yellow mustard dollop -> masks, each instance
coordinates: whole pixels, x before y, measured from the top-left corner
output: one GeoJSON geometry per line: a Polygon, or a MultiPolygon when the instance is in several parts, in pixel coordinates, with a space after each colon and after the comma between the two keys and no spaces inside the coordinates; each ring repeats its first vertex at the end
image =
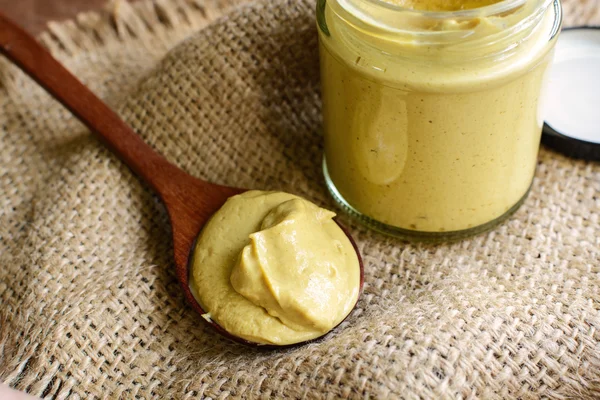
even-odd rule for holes
{"type": "Polygon", "coordinates": [[[192,288],[198,300],[208,313],[210,318],[234,335],[255,342],[267,344],[292,344],[322,336],[342,321],[352,309],[358,297],[360,277],[358,258],[350,241],[333,220],[335,214],[301,198],[287,193],[250,191],[229,199],[204,228],[194,252],[192,288]]]}

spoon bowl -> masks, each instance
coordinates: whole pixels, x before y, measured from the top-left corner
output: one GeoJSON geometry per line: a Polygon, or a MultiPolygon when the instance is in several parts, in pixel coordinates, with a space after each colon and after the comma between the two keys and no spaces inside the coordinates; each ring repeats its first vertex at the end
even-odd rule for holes
{"type": "MultiPolygon", "coordinates": [[[[52,55],[31,36],[0,12],[0,52],[19,67],[64,106],[102,140],[109,149],[127,165],[159,195],[167,210],[171,224],[176,274],[179,284],[188,303],[201,315],[206,313],[196,300],[190,289],[189,283],[192,255],[195,242],[206,222],[230,197],[244,192],[248,189],[225,186],[208,182],[192,176],[168,161],[147,144],[112,110],[57,61],[52,55]]],[[[298,345],[299,343],[284,346],[266,345],[248,341],[229,333],[215,322],[202,318],[222,335],[235,341],[249,345],[278,348],[298,345]]],[[[363,262],[356,244],[347,230],[335,219],[337,223],[349,239],[358,257],[360,269],[360,281],[359,296],[362,291],[364,276],[363,262]]]]}

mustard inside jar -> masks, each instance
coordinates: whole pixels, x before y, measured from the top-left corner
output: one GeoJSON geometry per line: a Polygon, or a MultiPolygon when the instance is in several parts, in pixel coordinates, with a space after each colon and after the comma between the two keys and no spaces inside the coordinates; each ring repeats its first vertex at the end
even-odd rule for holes
{"type": "Polygon", "coordinates": [[[543,122],[541,115],[541,93],[562,19],[559,0],[319,0],[317,6],[321,66],[323,126],[325,142],[324,171],[328,187],[336,200],[347,210],[375,229],[409,239],[440,240],[459,238],[490,229],[514,212],[525,199],[533,181],[543,122]]]}

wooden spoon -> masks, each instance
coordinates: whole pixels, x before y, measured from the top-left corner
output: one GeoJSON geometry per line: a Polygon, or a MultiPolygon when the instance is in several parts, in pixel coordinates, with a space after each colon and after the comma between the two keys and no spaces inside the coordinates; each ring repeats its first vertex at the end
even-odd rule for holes
{"type": "MultiPolygon", "coordinates": [[[[176,275],[187,301],[201,315],[206,313],[194,298],[189,286],[189,266],[194,243],[203,226],[214,212],[218,210],[228,198],[248,190],[215,184],[194,177],[172,164],[148,145],[113,111],[58,62],[31,36],[0,12],[0,51],[32,78],[92,131],[96,133],[109,149],[155,190],[162,200],[168,212],[172,229],[176,275]]],[[[362,291],[364,277],[363,264],[357,246],[347,230],[336,221],[348,237],[356,252],[360,263],[360,290],[362,291]]],[[[214,322],[206,321],[224,336],[241,343],[257,345],[229,333],[214,322]]]]}

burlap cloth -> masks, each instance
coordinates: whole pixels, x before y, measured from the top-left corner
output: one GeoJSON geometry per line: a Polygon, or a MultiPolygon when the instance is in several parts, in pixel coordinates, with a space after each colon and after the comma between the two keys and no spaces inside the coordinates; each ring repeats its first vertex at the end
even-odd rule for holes
{"type": "MultiPolygon", "coordinates": [[[[229,342],[206,327],[183,300],[174,277],[168,219],[158,199],[70,115],[13,66],[0,65],[0,379],[15,388],[48,398],[310,398],[317,397],[340,398],[592,398],[600,396],[600,164],[571,160],[542,148],[533,193],[512,219],[492,232],[453,245],[411,245],[376,234],[349,221],[365,260],[365,290],[357,308],[343,326],[321,342],[282,351],[259,351],[229,342]]],[[[233,2],[172,0],[130,4],[115,2],[109,13],[83,15],[75,21],[53,25],[42,39],[74,73],[114,106],[147,141],[187,171],[216,182],[262,189],[279,189],[297,193],[326,206],[335,207],[326,192],[320,168],[321,152],[316,31],[311,0],[266,0],[232,9],[233,2]],[[167,51],[193,32],[193,36],[165,57],[167,51]]],[[[600,0],[564,0],[568,23],[600,23],[600,0]]]]}

